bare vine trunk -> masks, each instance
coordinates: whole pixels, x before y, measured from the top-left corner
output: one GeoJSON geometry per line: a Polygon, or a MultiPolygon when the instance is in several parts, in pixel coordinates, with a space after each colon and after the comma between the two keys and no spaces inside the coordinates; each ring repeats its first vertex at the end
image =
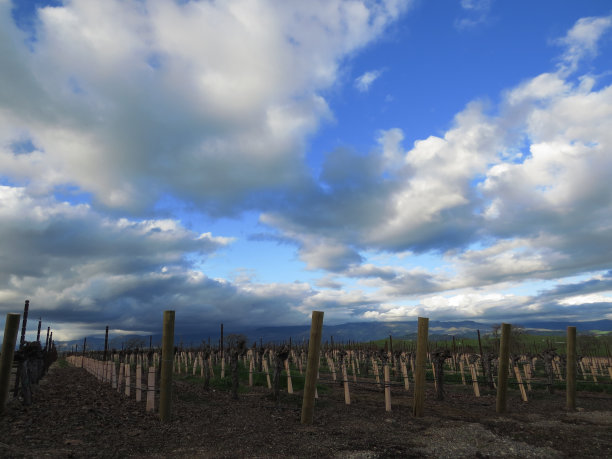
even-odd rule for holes
{"type": "Polygon", "coordinates": [[[431,355],[435,370],[436,384],[437,389],[436,394],[436,400],[444,400],[444,363],[446,359],[452,357],[449,351],[445,349],[436,349],[431,355]]]}

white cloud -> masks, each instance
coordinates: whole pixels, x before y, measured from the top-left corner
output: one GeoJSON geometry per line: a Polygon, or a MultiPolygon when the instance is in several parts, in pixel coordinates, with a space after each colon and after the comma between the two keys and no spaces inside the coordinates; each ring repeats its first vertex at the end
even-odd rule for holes
{"type": "Polygon", "coordinates": [[[462,8],[466,10],[486,10],[490,9],[491,5],[491,0],[461,0],[460,3],[462,8]]]}
{"type": "Polygon", "coordinates": [[[299,185],[305,178],[302,161],[305,137],[332,115],[321,92],[335,83],[342,59],[377,38],[407,8],[408,1],[365,2],[357,1],[267,2],[169,2],[164,0],[92,2],[88,0],[74,0],[64,5],[38,9],[37,38],[29,51],[22,32],[12,23],[10,1],[0,3],[0,54],[5,64],[0,72],[0,105],[1,145],[7,145],[26,134],[38,148],[33,154],[16,157],[6,148],[0,151],[0,166],[14,179],[47,193],[58,185],[70,184],[93,194],[96,203],[112,208],[143,212],[152,208],[161,195],[170,194],[216,214],[231,214],[266,191],[299,185]]]}
{"type": "Polygon", "coordinates": [[[454,24],[456,29],[463,30],[473,28],[481,24],[489,22],[490,18],[489,15],[492,4],[492,0],[461,0],[460,5],[465,15],[456,19],[454,24]]]}
{"type": "Polygon", "coordinates": [[[609,311],[612,304],[612,299],[609,295],[610,291],[610,272],[600,280],[601,276],[596,275],[592,278],[576,284],[561,284],[550,290],[544,290],[533,296],[517,294],[511,291],[519,284],[497,285],[475,289],[468,287],[455,291],[451,291],[421,296],[420,301],[408,303],[401,301],[385,299],[380,296],[381,303],[373,307],[360,308],[362,319],[395,321],[400,320],[415,320],[418,315],[437,320],[453,320],[468,319],[492,323],[504,321],[520,325],[530,322],[557,320],[581,321],[612,317],[609,311]]]}
{"type": "Polygon", "coordinates": [[[372,71],[368,71],[363,74],[355,79],[354,85],[356,89],[360,92],[365,92],[369,91],[370,87],[374,81],[378,79],[382,74],[382,70],[374,70],[372,71]]]}
{"type": "MultiPolygon", "coordinates": [[[[257,204],[258,194],[303,187],[308,178],[303,163],[305,138],[332,114],[322,93],[336,83],[344,59],[380,36],[409,6],[406,0],[282,2],[170,2],[163,0],[94,2],[79,0],[38,10],[33,41],[13,23],[10,1],[0,0],[0,141],[0,170],[8,186],[0,188],[0,235],[12,245],[3,247],[0,265],[0,308],[5,312],[28,297],[46,319],[58,325],[87,323],[91,329],[102,328],[107,322],[121,322],[122,330],[149,330],[157,325],[162,309],[176,308],[186,327],[233,316],[235,323],[295,323],[305,318],[304,301],[315,294],[307,284],[255,284],[242,277],[232,282],[209,278],[194,269],[193,263],[233,242],[232,238],[190,231],[175,220],[149,218],[159,197],[177,198],[215,215],[226,215],[257,204]],[[55,191],[93,195],[92,205],[73,205],[53,199],[55,191]],[[123,214],[147,217],[122,219],[104,213],[109,208],[123,214]],[[14,147],[20,143],[34,146],[22,152],[14,147]]],[[[359,255],[333,240],[303,238],[303,259],[334,269],[342,256],[345,264],[360,261],[359,255]]]]}
{"type": "Polygon", "coordinates": [[[401,168],[401,162],[404,160],[405,152],[402,148],[401,144],[404,139],[404,135],[401,129],[393,128],[392,129],[380,131],[380,134],[378,138],[378,142],[382,149],[382,154],[386,169],[393,172],[401,168]]]}
{"type": "MultiPolygon", "coordinates": [[[[0,187],[0,238],[6,241],[0,259],[0,308],[6,312],[27,297],[59,324],[67,317],[102,328],[109,320],[122,321],[124,330],[151,329],[164,308],[176,307],[188,325],[233,315],[238,323],[293,323],[305,320],[311,308],[323,310],[336,321],[360,318],[400,319],[425,313],[439,318],[574,315],[581,309],[595,314],[609,307],[605,287],[582,284],[531,297],[493,291],[527,281],[593,273],[609,268],[612,239],[612,130],[612,89],[586,74],[574,83],[568,75],[585,56],[597,54],[596,42],[609,27],[610,18],[581,19],[565,38],[564,68],[532,78],[503,93],[502,103],[492,111],[476,101],[457,114],[449,130],[406,145],[402,128],[380,130],[375,149],[367,154],[339,148],[327,154],[319,178],[306,175],[302,156],[307,135],[332,114],[322,94],[336,81],[343,58],[376,38],[403,10],[406,4],[328,1],[273,4],[269,2],[94,2],[75,0],[65,6],[41,10],[37,41],[30,52],[10,17],[10,3],[0,0],[0,59],[8,64],[0,69],[0,169],[11,186],[0,187]],[[206,257],[233,242],[233,238],[191,231],[176,220],[147,215],[161,195],[172,195],[217,215],[257,206],[257,193],[279,192],[259,221],[273,229],[276,237],[293,242],[307,269],[328,271],[317,292],[308,284],[255,284],[245,275],[230,281],[210,278],[193,268],[194,259],[206,257]],[[443,269],[378,265],[361,254],[366,253],[438,253],[443,269]],[[50,197],[60,189],[94,193],[93,205],[69,204],[50,197]],[[103,212],[105,207],[149,216],[123,219],[103,212]],[[342,278],[356,282],[348,290],[342,278]],[[20,143],[33,146],[18,152],[20,143]]],[[[464,0],[465,10],[487,10],[464,0]]]]}
{"type": "Polygon", "coordinates": [[[612,292],[608,292],[608,295],[600,294],[577,295],[565,298],[558,302],[562,305],[579,305],[593,303],[612,303],[612,292]]]}
{"type": "Polygon", "coordinates": [[[571,86],[567,84],[560,74],[556,73],[544,73],[530,79],[509,91],[506,95],[506,101],[512,105],[518,105],[522,103],[532,103],[537,100],[548,101],[555,97],[561,96],[571,90],[571,86]]]}
{"type": "Polygon", "coordinates": [[[364,155],[341,148],[329,153],[318,184],[313,184],[292,209],[265,213],[261,220],[304,249],[303,240],[324,241],[327,257],[308,257],[309,267],[327,269],[357,277],[367,277],[363,268],[353,261],[362,252],[436,251],[442,254],[444,266],[454,275],[426,272],[409,274],[397,269],[380,277],[380,292],[384,295],[408,295],[410,291],[423,293],[536,279],[551,279],[604,269],[609,264],[612,192],[609,184],[612,180],[612,138],[609,126],[612,121],[612,86],[597,86],[588,75],[574,83],[560,70],[554,73],[543,73],[504,92],[496,114],[480,103],[472,103],[456,116],[452,128],[442,135],[415,141],[412,148],[403,148],[403,131],[397,128],[381,132],[377,151],[364,155]],[[344,255],[350,251],[353,258],[348,263],[344,255]],[[338,264],[329,259],[338,253],[338,264]]]}
{"type": "Polygon", "coordinates": [[[559,39],[558,42],[567,48],[562,56],[563,62],[562,70],[571,72],[575,71],[580,61],[586,57],[592,57],[596,55],[598,42],[603,34],[609,29],[612,24],[612,16],[605,17],[588,17],[579,19],[563,38],[559,39]]]}

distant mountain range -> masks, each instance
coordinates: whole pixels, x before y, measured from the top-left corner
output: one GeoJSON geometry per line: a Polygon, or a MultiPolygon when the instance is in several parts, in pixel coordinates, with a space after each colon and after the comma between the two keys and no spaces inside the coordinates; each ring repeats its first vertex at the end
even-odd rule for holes
{"type": "MultiPolygon", "coordinates": [[[[358,322],[323,326],[323,342],[345,343],[350,341],[357,342],[365,342],[388,338],[390,336],[396,339],[416,339],[417,331],[417,321],[404,321],[400,322],[358,322]]],[[[273,343],[288,342],[290,338],[294,344],[309,340],[310,325],[296,326],[263,327],[248,329],[226,330],[226,337],[230,333],[246,335],[249,345],[254,342],[273,343]]],[[[454,338],[476,338],[478,329],[484,335],[492,332],[492,324],[470,321],[433,321],[429,321],[429,340],[440,341],[454,338]]],[[[530,334],[547,335],[565,333],[567,326],[576,326],[579,333],[612,332],[612,320],[598,320],[596,321],[574,322],[551,321],[543,322],[531,322],[520,324],[530,334]]],[[[122,335],[124,336],[110,338],[109,347],[117,349],[130,346],[148,347],[150,338],[154,346],[161,343],[161,335],[144,336],[140,335],[122,335]]],[[[219,330],[185,334],[179,330],[175,330],[175,343],[182,343],[186,346],[197,346],[210,337],[214,346],[218,343],[219,330]]],[[[104,336],[87,337],[87,349],[104,349],[104,336]]],[[[82,350],[83,339],[55,343],[63,350],[68,350],[76,346],[82,350]]]]}

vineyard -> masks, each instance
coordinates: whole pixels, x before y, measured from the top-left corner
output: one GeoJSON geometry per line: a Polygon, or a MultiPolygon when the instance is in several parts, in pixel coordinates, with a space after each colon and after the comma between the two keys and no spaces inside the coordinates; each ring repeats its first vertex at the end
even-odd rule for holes
{"type": "Polygon", "coordinates": [[[322,343],[314,355],[311,342],[248,346],[243,336],[230,335],[213,347],[208,344],[192,347],[169,346],[158,348],[71,352],[63,356],[33,393],[33,404],[26,408],[13,399],[0,419],[1,448],[10,456],[125,456],[215,456],[424,457],[548,457],[573,456],[610,457],[612,453],[612,360],[609,355],[598,355],[600,342],[572,337],[569,330],[564,349],[552,347],[549,339],[538,347],[511,335],[474,342],[429,342],[420,334],[418,343],[390,339],[373,343],[322,343]],[[313,390],[313,421],[304,423],[304,410],[307,403],[309,368],[316,368],[313,390]],[[500,404],[500,387],[506,392],[500,404]]]}

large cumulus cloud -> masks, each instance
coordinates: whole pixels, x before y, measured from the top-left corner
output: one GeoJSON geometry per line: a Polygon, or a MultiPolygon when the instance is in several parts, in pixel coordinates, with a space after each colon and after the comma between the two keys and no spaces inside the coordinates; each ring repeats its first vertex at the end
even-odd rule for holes
{"type": "Polygon", "coordinates": [[[162,193],[172,194],[220,216],[246,207],[261,194],[297,185],[305,179],[301,161],[306,136],[314,131],[321,120],[332,116],[322,93],[337,81],[341,60],[373,40],[405,10],[407,2],[391,0],[376,2],[318,1],[310,2],[229,1],[225,2],[116,1],[71,0],[60,6],[40,8],[35,23],[36,40],[27,40],[27,32],[18,29],[11,17],[11,2],[0,1],[0,57],[4,65],[0,77],[0,140],[6,145],[26,137],[35,148],[31,154],[17,158],[6,147],[0,153],[0,168],[25,185],[34,177],[39,190],[69,183],[93,194],[96,203],[112,208],[134,211],[150,210],[162,193]]]}
{"type": "MultiPolygon", "coordinates": [[[[445,290],[535,279],[550,279],[603,270],[609,266],[612,249],[612,189],[609,185],[612,180],[612,87],[596,76],[573,72],[575,62],[596,52],[594,40],[606,32],[610,18],[579,20],[561,41],[567,48],[556,71],[538,75],[504,92],[498,106],[492,107],[480,102],[471,103],[455,117],[453,126],[443,135],[415,141],[411,148],[405,148],[403,130],[396,128],[381,132],[376,150],[365,155],[345,148],[330,152],[319,177],[312,182],[310,193],[298,197],[300,205],[264,213],[261,220],[297,243],[302,259],[312,268],[324,268],[343,275],[355,273],[365,251],[393,254],[408,250],[412,253],[439,252],[451,273],[430,273],[429,281],[416,288],[411,275],[407,284],[417,293],[433,289],[445,290]],[[318,255],[322,253],[339,255],[333,260],[318,255]],[[317,239],[316,251],[309,242],[317,239]]],[[[400,279],[406,276],[405,270],[395,268],[396,276],[380,276],[381,286],[404,294],[410,289],[402,289],[400,279]]]]}

